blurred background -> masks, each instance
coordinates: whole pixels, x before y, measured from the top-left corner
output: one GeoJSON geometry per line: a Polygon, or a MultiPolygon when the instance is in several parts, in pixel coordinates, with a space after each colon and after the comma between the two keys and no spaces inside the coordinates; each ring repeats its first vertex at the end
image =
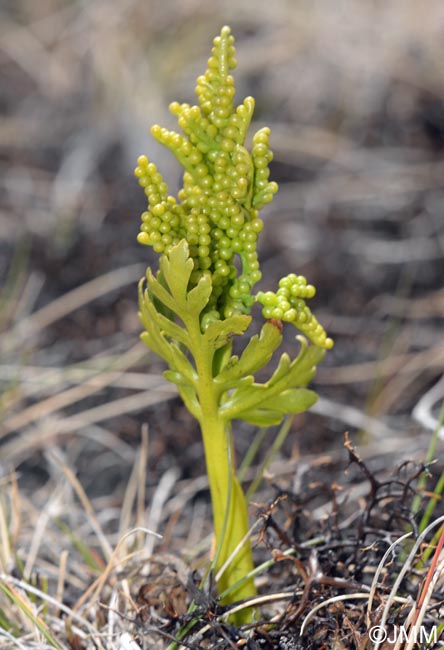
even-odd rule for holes
{"type": "MultiPolygon", "coordinates": [[[[317,286],[316,313],[336,343],[319,370],[315,385],[321,398],[310,414],[296,418],[284,451],[285,458],[341,449],[345,430],[390,465],[392,456],[426,449],[442,400],[444,291],[444,3],[430,0],[426,6],[413,0],[337,0],[242,0],[213,3],[196,0],[2,0],[0,8],[0,165],[0,397],[1,401],[0,450],[3,471],[17,469],[31,487],[44,484],[54,464],[54,449],[76,467],[82,482],[100,494],[127,478],[144,424],[148,425],[150,482],[172,469],[182,478],[203,474],[198,429],[161,376],[162,364],[138,342],[136,282],[155,260],[150,251],[135,242],[146,200],[133,175],[136,157],[143,152],[156,162],[174,192],[179,184],[179,169],[170,153],[152,140],[148,129],[156,122],[175,129],[175,118],[167,112],[170,101],[194,102],[195,78],[205,70],[213,37],[228,23],[236,39],[238,66],[235,75],[239,104],[247,94],[256,97],[255,129],[268,124],[275,156],[271,174],[281,190],[264,212],[266,225],[261,244],[264,278],[260,288],[274,288],[279,277],[289,272],[303,273],[317,286]]],[[[239,442],[241,453],[248,447],[249,436],[239,442]]],[[[293,334],[289,331],[287,345],[294,350],[293,334]]]]}

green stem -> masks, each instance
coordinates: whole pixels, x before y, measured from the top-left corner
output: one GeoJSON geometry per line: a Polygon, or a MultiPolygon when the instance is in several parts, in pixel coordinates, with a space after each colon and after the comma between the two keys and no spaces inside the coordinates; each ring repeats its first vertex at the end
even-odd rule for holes
{"type": "MultiPolygon", "coordinates": [[[[437,424],[431,438],[425,461],[426,465],[431,463],[435,456],[436,449],[439,439],[439,433],[444,421],[444,400],[441,405],[440,413],[437,424]]],[[[421,532],[427,527],[439,497],[441,495],[443,487],[443,476],[442,474],[434,491],[437,496],[430,499],[425,512],[419,526],[419,531],[421,532]]],[[[418,482],[417,493],[412,504],[412,511],[415,515],[419,510],[421,503],[421,493],[425,490],[428,476],[428,472],[424,471],[421,475],[418,482]]]]}
{"type": "MultiPolygon", "coordinates": [[[[248,513],[245,497],[235,471],[233,447],[231,433],[225,419],[220,416],[219,407],[220,389],[215,383],[213,377],[213,361],[214,351],[206,349],[202,344],[202,333],[189,322],[188,327],[193,343],[193,351],[198,377],[197,390],[201,411],[199,419],[203,440],[211,497],[214,522],[216,555],[215,560],[215,573],[219,571],[248,533],[248,513]]],[[[247,538],[219,579],[217,590],[221,593],[246,576],[254,568],[250,541],[247,538]]],[[[256,593],[252,577],[230,594],[229,602],[254,597],[256,593]]],[[[251,612],[244,610],[237,615],[236,623],[251,622],[251,612]]]]}
{"type": "MultiPolygon", "coordinates": [[[[232,441],[231,434],[227,431],[225,423],[215,413],[211,413],[205,409],[202,418],[201,426],[211,495],[214,523],[216,552],[215,563],[215,573],[219,571],[248,533],[248,515],[246,501],[240,484],[235,474],[235,468],[229,459],[232,458],[232,441]]],[[[250,542],[247,538],[241,548],[220,577],[217,590],[221,593],[246,576],[254,568],[250,542]]],[[[256,593],[253,579],[249,579],[246,583],[230,594],[229,602],[253,597],[256,593]]],[[[241,623],[251,620],[248,612],[242,612],[242,619],[236,622],[241,623]]]]}

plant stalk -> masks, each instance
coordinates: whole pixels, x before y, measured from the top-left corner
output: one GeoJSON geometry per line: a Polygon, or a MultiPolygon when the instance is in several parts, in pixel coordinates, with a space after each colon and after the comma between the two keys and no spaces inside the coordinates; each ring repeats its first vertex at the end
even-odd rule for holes
{"type": "MultiPolygon", "coordinates": [[[[216,552],[214,569],[216,574],[248,533],[248,513],[244,494],[235,473],[233,461],[231,433],[227,431],[226,424],[215,414],[203,413],[201,425],[214,519],[215,543],[216,552]]],[[[233,560],[224,571],[218,583],[218,592],[221,593],[242,579],[254,568],[250,540],[246,539],[233,560]]],[[[254,597],[256,592],[252,577],[230,593],[229,602],[254,597]]],[[[237,623],[251,620],[250,613],[246,610],[241,612],[243,619],[237,623]]]]}
{"type": "MultiPolygon", "coordinates": [[[[215,552],[214,565],[215,575],[219,571],[248,533],[248,514],[246,500],[240,483],[236,475],[232,437],[231,431],[226,422],[219,414],[219,395],[213,379],[213,369],[210,362],[211,355],[207,355],[200,339],[195,348],[195,361],[199,379],[197,389],[201,411],[199,421],[202,434],[213,511],[215,538],[215,552]]],[[[246,539],[220,578],[218,584],[218,592],[222,593],[247,575],[254,567],[250,540],[246,539]]],[[[237,600],[252,598],[256,595],[254,580],[250,578],[231,592],[227,602],[231,603],[237,600]]],[[[244,610],[238,613],[236,623],[251,622],[251,612],[244,610]]]]}

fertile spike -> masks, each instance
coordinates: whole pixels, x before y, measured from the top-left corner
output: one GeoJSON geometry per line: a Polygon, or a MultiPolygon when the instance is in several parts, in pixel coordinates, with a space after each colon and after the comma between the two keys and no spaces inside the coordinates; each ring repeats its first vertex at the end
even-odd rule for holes
{"type": "Polygon", "coordinates": [[[202,316],[202,324],[238,313],[249,314],[255,301],[261,302],[267,297],[263,312],[265,317],[291,322],[320,347],[331,347],[332,343],[304,302],[314,295],[314,290],[303,278],[292,275],[282,279],[276,294],[252,294],[253,287],[262,278],[257,253],[258,236],[264,226],[258,212],[272,200],[278,188],[277,183],[269,181],[269,165],[273,157],[269,144],[270,128],[264,127],[253,136],[251,152],[245,147],[246,133],[254,111],[254,98],[248,97],[236,108],[233,103],[235,92],[234,80],[230,73],[236,65],[234,43],[229,27],[224,27],[214,41],[206,72],[198,78],[196,88],[199,106],[175,102],[170,104],[170,112],[176,116],[183,135],[154,124],[151,131],[154,138],[171,150],[184,169],[183,184],[176,199],[168,194],[168,187],[154,164],[145,156],[140,156],[135,173],[148,198],[148,208],[142,215],[142,222],[138,240],[141,244],[150,245],[159,254],[167,253],[183,238],[187,240],[194,268],[190,281],[194,287],[204,273],[212,275],[212,293],[207,307],[202,316]]]}

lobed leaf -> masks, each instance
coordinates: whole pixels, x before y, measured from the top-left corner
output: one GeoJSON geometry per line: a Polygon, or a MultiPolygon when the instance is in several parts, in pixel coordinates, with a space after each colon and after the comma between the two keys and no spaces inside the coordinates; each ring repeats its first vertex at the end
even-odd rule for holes
{"type": "Polygon", "coordinates": [[[301,345],[301,349],[297,357],[292,362],[286,352],[282,355],[277,368],[267,383],[267,386],[271,387],[280,386],[281,391],[290,387],[299,386],[305,386],[313,377],[315,373],[317,364],[321,361],[326,351],[314,345],[309,346],[307,340],[301,336],[297,337],[301,345]]]}
{"type": "Polygon", "coordinates": [[[171,308],[182,318],[187,314],[187,296],[190,279],[191,274],[194,268],[193,262],[189,255],[188,243],[182,239],[177,245],[172,247],[168,255],[162,255],[160,259],[160,269],[170,292],[177,306],[171,308]]]}
{"type": "MultiPolygon", "coordinates": [[[[298,410],[292,411],[291,408],[299,409],[298,401],[300,397],[302,405],[304,399],[313,399],[315,394],[309,396],[310,391],[299,395],[295,392],[289,391],[288,389],[301,389],[310,381],[316,370],[316,365],[322,358],[325,352],[315,346],[308,346],[305,340],[301,340],[302,350],[294,361],[290,362],[288,355],[284,353],[281,357],[278,367],[268,382],[262,384],[256,383],[248,383],[242,380],[237,382],[237,385],[222,405],[220,409],[221,414],[226,420],[242,417],[241,413],[267,405],[274,410],[279,410],[279,399],[283,395],[283,409],[289,408],[288,412],[301,412],[298,410]]],[[[301,407],[302,410],[309,407],[301,407]]]]}
{"type": "Polygon", "coordinates": [[[170,321],[157,311],[150,298],[148,290],[143,291],[143,279],[139,284],[139,302],[140,308],[139,317],[145,329],[141,336],[141,340],[151,349],[161,356],[168,364],[173,371],[179,371],[188,381],[193,386],[197,383],[198,377],[195,369],[179,346],[179,344],[189,345],[189,337],[187,331],[170,321]],[[173,340],[169,341],[165,335],[165,332],[168,336],[172,336],[173,340]]]}
{"type": "Polygon", "coordinates": [[[274,352],[280,344],[282,340],[282,335],[279,329],[271,323],[267,322],[263,326],[259,335],[254,335],[250,340],[240,357],[233,355],[222,370],[215,378],[215,383],[228,387],[232,386],[241,378],[253,374],[266,365],[270,360],[274,352]]]}
{"type": "Polygon", "coordinates": [[[182,327],[173,321],[167,318],[162,314],[158,312],[154,307],[152,310],[152,314],[156,321],[159,328],[170,338],[174,341],[176,341],[183,345],[189,349],[191,344],[189,335],[185,328],[182,327]]]}
{"type": "Polygon", "coordinates": [[[147,290],[143,291],[143,279],[139,284],[139,304],[140,308],[139,317],[145,330],[141,335],[141,339],[150,349],[154,351],[169,364],[172,359],[171,345],[162,334],[160,330],[156,327],[152,317],[152,312],[153,308],[147,290]]]}
{"type": "Polygon", "coordinates": [[[163,374],[166,379],[177,386],[180,394],[187,408],[193,416],[199,419],[201,414],[201,411],[195,387],[191,384],[188,378],[180,372],[171,370],[166,370],[163,374]]]}
{"type": "Polygon", "coordinates": [[[150,267],[147,270],[147,281],[149,290],[156,299],[170,311],[175,314],[177,313],[177,305],[173,297],[166,287],[164,287],[161,283],[152,273],[150,267]]]}
{"type": "Polygon", "coordinates": [[[251,321],[251,316],[237,314],[223,320],[219,320],[211,322],[203,334],[203,345],[208,346],[214,350],[216,350],[222,347],[235,335],[243,335],[251,321]]]}
{"type": "Polygon", "coordinates": [[[283,415],[288,414],[297,414],[303,412],[312,406],[317,400],[317,395],[314,391],[304,388],[297,388],[295,389],[288,389],[284,391],[277,396],[265,401],[261,404],[261,407],[280,411],[283,415]]]}
{"type": "Polygon", "coordinates": [[[280,395],[269,400],[262,401],[260,408],[247,409],[238,413],[236,417],[256,426],[270,426],[280,424],[285,416],[289,414],[293,415],[304,412],[312,406],[317,400],[317,394],[313,391],[306,389],[294,389],[285,391],[280,395]]]}
{"type": "Polygon", "coordinates": [[[188,292],[187,299],[187,312],[196,316],[199,316],[208,303],[212,292],[212,281],[210,273],[205,273],[199,280],[196,286],[188,292]]]}
{"type": "Polygon", "coordinates": [[[250,424],[261,427],[268,427],[280,424],[285,416],[281,411],[268,409],[252,409],[246,410],[237,416],[238,419],[241,419],[250,424]]]}
{"type": "Polygon", "coordinates": [[[172,364],[170,365],[171,369],[176,370],[180,373],[187,379],[189,384],[196,388],[198,381],[198,375],[194,367],[182,350],[174,341],[170,345],[172,357],[172,364]]]}

